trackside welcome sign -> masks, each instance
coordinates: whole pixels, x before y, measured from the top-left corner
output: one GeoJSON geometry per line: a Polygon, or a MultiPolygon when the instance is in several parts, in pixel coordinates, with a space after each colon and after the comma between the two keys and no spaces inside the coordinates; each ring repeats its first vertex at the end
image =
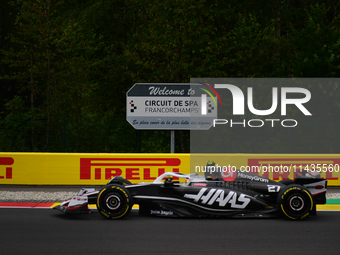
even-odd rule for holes
{"type": "Polygon", "coordinates": [[[153,83],[147,84],[141,83],[137,83],[127,92],[126,111],[127,121],[136,129],[163,129],[174,130],[178,129],[185,130],[209,129],[213,124],[213,120],[217,118],[217,111],[218,103],[217,96],[214,88],[207,84],[163,83],[153,83]]]}

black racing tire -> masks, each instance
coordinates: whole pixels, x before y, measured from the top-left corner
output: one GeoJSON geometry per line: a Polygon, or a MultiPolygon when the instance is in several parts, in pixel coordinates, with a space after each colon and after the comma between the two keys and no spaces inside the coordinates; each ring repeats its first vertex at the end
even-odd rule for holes
{"type": "Polygon", "coordinates": [[[293,220],[300,220],[305,219],[309,217],[313,209],[314,205],[314,201],[312,196],[310,192],[301,185],[294,184],[290,184],[285,187],[283,187],[279,194],[277,203],[281,214],[286,217],[293,220]]]}
{"type": "Polygon", "coordinates": [[[132,197],[128,190],[123,186],[118,184],[109,185],[104,187],[99,193],[97,200],[97,209],[102,216],[108,219],[119,219],[124,217],[129,214],[133,205],[132,197]]]}
{"type": "Polygon", "coordinates": [[[117,176],[115,177],[108,182],[107,185],[116,184],[124,185],[124,186],[133,184],[129,181],[130,180],[124,179],[124,178],[120,176],[117,176]]]}
{"type": "Polygon", "coordinates": [[[128,180],[124,179],[123,184],[124,185],[131,185],[132,183],[128,180]]]}
{"type": "Polygon", "coordinates": [[[286,185],[294,184],[295,183],[294,180],[288,179],[282,179],[284,180],[280,180],[279,183],[286,185]]]}

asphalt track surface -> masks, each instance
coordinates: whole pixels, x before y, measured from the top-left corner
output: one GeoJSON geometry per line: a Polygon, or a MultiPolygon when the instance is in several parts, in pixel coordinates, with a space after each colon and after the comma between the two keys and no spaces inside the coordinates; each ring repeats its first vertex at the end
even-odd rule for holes
{"type": "Polygon", "coordinates": [[[0,254],[142,254],[231,254],[340,254],[339,247],[340,211],[319,211],[317,217],[313,217],[303,221],[294,221],[278,218],[224,219],[185,219],[139,216],[135,209],[123,220],[105,220],[95,209],[89,214],[70,217],[56,210],[48,209],[30,209],[0,208],[0,254]]]}

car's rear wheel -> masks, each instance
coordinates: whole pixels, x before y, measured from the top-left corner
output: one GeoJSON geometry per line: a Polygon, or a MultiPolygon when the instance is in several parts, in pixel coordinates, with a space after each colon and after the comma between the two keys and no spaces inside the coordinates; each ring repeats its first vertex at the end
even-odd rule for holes
{"type": "Polygon", "coordinates": [[[294,184],[295,183],[294,180],[288,179],[282,179],[284,180],[280,180],[279,183],[286,185],[294,184]]]}
{"type": "Polygon", "coordinates": [[[99,193],[97,200],[97,208],[101,215],[106,218],[111,219],[117,219],[122,218],[129,214],[133,205],[132,198],[128,190],[123,186],[116,184],[110,185],[103,188],[99,193]]]}
{"type": "Polygon", "coordinates": [[[296,184],[288,185],[281,190],[278,196],[278,201],[279,211],[285,216],[290,219],[299,220],[307,218],[310,214],[313,209],[314,203],[313,198],[310,192],[302,186],[296,184]]]}

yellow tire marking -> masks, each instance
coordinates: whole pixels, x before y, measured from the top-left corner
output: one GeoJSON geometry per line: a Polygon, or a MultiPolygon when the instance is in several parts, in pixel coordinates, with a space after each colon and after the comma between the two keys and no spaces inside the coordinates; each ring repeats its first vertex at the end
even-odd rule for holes
{"type": "Polygon", "coordinates": [[[111,217],[111,219],[117,219],[123,217],[125,215],[129,208],[129,205],[128,205],[125,211],[122,215],[115,217],[111,217]]]}
{"type": "Polygon", "coordinates": [[[288,215],[285,211],[282,204],[281,205],[281,209],[287,217],[292,218],[290,219],[296,220],[296,218],[294,218],[288,215]]]}

